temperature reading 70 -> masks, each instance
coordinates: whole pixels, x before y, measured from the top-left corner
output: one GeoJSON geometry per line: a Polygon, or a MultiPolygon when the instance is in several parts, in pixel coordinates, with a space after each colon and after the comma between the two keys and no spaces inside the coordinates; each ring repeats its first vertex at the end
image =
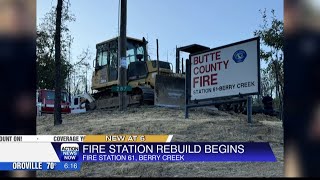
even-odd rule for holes
{"type": "Polygon", "coordinates": [[[53,170],[55,168],[56,164],[56,163],[51,162],[47,162],[47,170],[53,170]]]}

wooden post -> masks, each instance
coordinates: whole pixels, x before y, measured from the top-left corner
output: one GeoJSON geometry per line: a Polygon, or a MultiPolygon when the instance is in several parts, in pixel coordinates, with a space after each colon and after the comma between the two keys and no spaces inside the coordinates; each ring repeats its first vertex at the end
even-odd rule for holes
{"type": "Polygon", "coordinates": [[[157,73],[159,76],[159,50],[158,39],[156,39],[157,51],[157,73]]]}
{"type": "Polygon", "coordinates": [[[248,96],[247,101],[247,115],[248,123],[252,123],[252,96],[248,96]]]}
{"type": "Polygon", "coordinates": [[[182,75],[184,71],[184,61],[183,63],[184,59],[182,57],[182,75]]]}
{"type": "MultiPolygon", "coordinates": [[[[127,80],[126,73],[127,75],[126,59],[126,40],[127,42],[126,34],[127,14],[127,0],[121,0],[121,10],[120,15],[121,13],[120,22],[120,31],[119,44],[120,56],[118,57],[119,59],[119,83],[117,83],[121,86],[126,86],[127,84],[127,80]]],[[[119,92],[119,109],[120,111],[124,111],[126,108],[126,93],[128,92],[119,92]]]]}

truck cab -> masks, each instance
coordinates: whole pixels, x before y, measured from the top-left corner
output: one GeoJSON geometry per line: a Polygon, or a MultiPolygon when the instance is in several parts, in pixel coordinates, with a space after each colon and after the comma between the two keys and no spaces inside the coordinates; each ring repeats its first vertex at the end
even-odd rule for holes
{"type": "MultiPolygon", "coordinates": [[[[96,57],[94,65],[95,70],[92,76],[92,90],[102,90],[108,87],[116,86],[118,82],[118,66],[119,68],[118,59],[118,37],[96,44],[96,57]]],[[[146,62],[148,57],[147,58],[147,53],[146,46],[147,42],[143,37],[143,40],[127,37],[127,50],[126,63],[125,63],[127,70],[127,77],[128,81],[135,79],[139,79],[147,76],[148,71],[147,70],[146,62]]]]}
{"type": "MultiPolygon", "coordinates": [[[[38,114],[46,113],[50,114],[54,113],[54,107],[55,91],[53,90],[42,89],[38,89],[36,93],[37,93],[37,100],[36,105],[37,103],[38,114]]],[[[68,94],[66,91],[62,91],[61,96],[61,113],[69,113],[71,112],[70,108],[70,104],[68,96],[68,94]]]]}

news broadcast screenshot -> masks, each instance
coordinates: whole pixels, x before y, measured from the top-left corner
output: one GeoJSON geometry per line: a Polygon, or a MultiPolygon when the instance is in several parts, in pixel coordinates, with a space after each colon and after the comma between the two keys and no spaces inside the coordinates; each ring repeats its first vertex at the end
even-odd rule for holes
{"type": "Polygon", "coordinates": [[[124,178],[155,177],[300,177],[319,176],[319,139],[320,135],[319,110],[319,80],[319,38],[320,23],[316,20],[320,15],[320,1],[299,1],[209,0],[190,1],[182,0],[98,0],[92,1],[76,0],[0,0],[0,78],[3,82],[0,95],[2,112],[0,132],[0,177],[120,177],[124,178]]]}

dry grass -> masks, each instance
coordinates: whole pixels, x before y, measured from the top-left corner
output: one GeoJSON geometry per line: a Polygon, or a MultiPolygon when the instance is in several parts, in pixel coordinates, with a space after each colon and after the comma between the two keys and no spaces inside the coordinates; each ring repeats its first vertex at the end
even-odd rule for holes
{"type": "Polygon", "coordinates": [[[38,172],[38,176],[52,177],[71,177],[75,176],[80,177],[200,177],[244,177],[248,176],[261,177],[279,177],[283,176],[283,132],[282,123],[276,118],[258,114],[253,116],[253,123],[249,125],[246,121],[246,115],[216,111],[210,111],[201,109],[197,109],[190,112],[190,119],[184,119],[184,112],[180,110],[148,106],[129,108],[126,113],[113,110],[88,112],[84,114],[73,114],[63,115],[63,124],[59,126],[53,127],[53,115],[45,115],[38,118],[37,133],[42,135],[49,134],[53,135],[72,134],[82,135],[89,134],[174,134],[172,141],[183,142],[187,141],[220,142],[251,142],[270,142],[272,148],[277,158],[277,162],[273,163],[166,163],[84,163],[80,172],[38,172]]]}

